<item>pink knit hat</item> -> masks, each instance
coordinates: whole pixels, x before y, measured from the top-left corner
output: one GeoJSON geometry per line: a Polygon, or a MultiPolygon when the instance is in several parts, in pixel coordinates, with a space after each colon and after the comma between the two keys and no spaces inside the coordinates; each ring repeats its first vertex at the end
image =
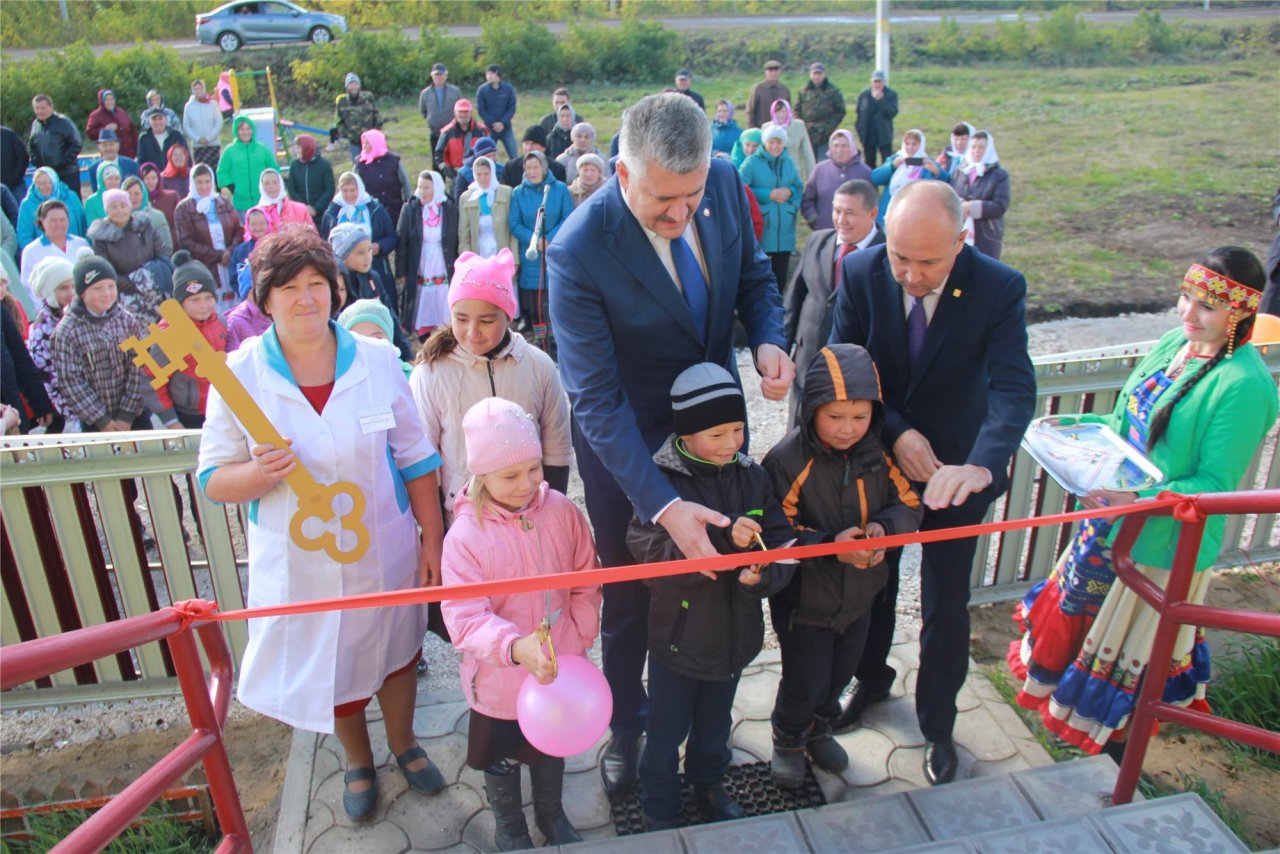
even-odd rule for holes
{"type": "Polygon", "coordinates": [[[478,402],[467,411],[462,423],[467,453],[467,466],[473,475],[488,474],[522,462],[542,457],[542,449],[537,427],[532,418],[517,403],[491,396],[478,402]]]}
{"type": "Polygon", "coordinates": [[[519,310],[512,282],[515,271],[515,261],[509,249],[503,248],[493,258],[484,258],[472,252],[465,252],[456,260],[454,276],[448,292],[448,302],[451,309],[458,300],[473,299],[487,302],[501,309],[510,319],[514,319],[519,310]]]}

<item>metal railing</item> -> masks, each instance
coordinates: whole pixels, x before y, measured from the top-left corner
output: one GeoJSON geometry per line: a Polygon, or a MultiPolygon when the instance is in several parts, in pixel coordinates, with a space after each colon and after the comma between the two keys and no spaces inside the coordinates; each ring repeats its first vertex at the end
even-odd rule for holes
{"type": "MultiPolygon", "coordinates": [[[[244,607],[247,573],[243,509],[209,503],[193,480],[200,434],[194,430],[141,433],[11,437],[0,439],[0,643],[7,645],[150,612],[173,602],[196,598],[215,600],[225,610],[244,607]],[[135,479],[140,485],[143,502],[128,501],[135,479]]],[[[2,697],[5,708],[173,694],[176,688],[171,660],[163,646],[153,643],[43,679],[34,688],[11,691],[2,697]]],[[[1109,411],[1126,377],[1151,343],[1037,359],[1038,414],[1075,411],[1109,411]]],[[[982,537],[971,573],[974,602],[1014,598],[1048,574],[1071,531],[1055,526],[982,537]]],[[[1071,499],[1021,451],[1013,463],[1011,489],[993,508],[994,519],[1019,519],[1071,509],[1071,499]]],[[[1232,564],[1280,556],[1274,514],[1232,518],[1228,524],[1221,563],[1232,564]]],[[[1244,484],[1270,488],[1280,487],[1280,465],[1271,440],[1255,457],[1244,484]]],[[[232,622],[225,629],[234,661],[238,662],[248,640],[244,622],[232,622]]],[[[1274,375],[1280,373],[1280,346],[1262,352],[1274,375]]]]}
{"type": "Polygon", "coordinates": [[[65,854],[100,851],[132,824],[152,804],[198,763],[202,762],[223,837],[216,851],[220,854],[253,850],[223,739],[231,692],[234,663],[218,623],[188,626],[181,612],[173,608],[163,608],[154,612],[0,648],[0,689],[6,689],[164,640],[185,701],[192,730],[191,735],[73,831],[51,850],[65,854]],[[198,635],[209,664],[210,675],[208,684],[194,635],[198,635]]]}
{"type": "Polygon", "coordinates": [[[1117,577],[1159,615],[1150,658],[1131,718],[1128,742],[1112,796],[1115,804],[1129,803],[1134,793],[1155,721],[1169,722],[1280,754],[1280,733],[1218,717],[1165,702],[1160,697],[1170,672],[1173,648],[1179,629],[1183,625],[1280,637],[1280,614],[1266,613],[1193,604],[1185,601],[1193,576],[1207,515],[1275,514],[1280,511],[1280,489],[1253,492],[1206,494],[1192,497],[1185,507],[1156,509],[1129,517],[1112,546],[1112,558],[1117,577]],[[1172,513],[1182,522],[1172,568],[1164,589],[1137,569],[1130,551],[1147,519],[1172,513]]]}

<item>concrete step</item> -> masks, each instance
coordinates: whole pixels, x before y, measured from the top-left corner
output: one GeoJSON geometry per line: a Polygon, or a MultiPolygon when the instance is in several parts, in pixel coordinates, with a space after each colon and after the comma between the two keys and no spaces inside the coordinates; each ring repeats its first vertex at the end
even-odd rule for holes
{"type": "Polygon", "coordinates": [[[1112,852],[1189,851],[1248,852],[1247,848],[1196,795],[1190,793],[1120,806],[1109,805],[1117,768],[1110,758],[1098,756],[945,785],[843,802],[811,809],[613,839],[598,839],[560,849],[565,854],[653,854],[658,851],[691,854],[727,854],[805,852],[816,854],[868,852],[954,852],[966,854],[1053,852],[1112,852]]]}

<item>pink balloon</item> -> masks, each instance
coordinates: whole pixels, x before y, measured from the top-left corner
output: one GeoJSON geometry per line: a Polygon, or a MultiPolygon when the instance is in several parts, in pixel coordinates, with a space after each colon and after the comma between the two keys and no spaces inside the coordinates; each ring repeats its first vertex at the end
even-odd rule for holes
{"type": "Polygon", "coordinates": [[[517,717],[521,730],[531,745],[549,756],[568,757],[584,752],[596,743],[608,727],[612,712],[612,695],[605,676],[583,656],[561,656],[557,658],[558,676],[550,685],[540,684],[530,673],[521,686],[517,700],[517,717]]]}

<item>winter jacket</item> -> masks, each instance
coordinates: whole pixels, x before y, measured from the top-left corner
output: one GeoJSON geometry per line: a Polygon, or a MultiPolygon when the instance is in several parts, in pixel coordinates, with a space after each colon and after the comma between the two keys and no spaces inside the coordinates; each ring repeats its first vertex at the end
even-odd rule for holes
{"type": "MultiPolygon", "coordinates": [[[[461,427],[463,417],[474,404],[487,397],[497,397],[516,402],[537,422],[542,443],[544,467],[569,466],[573,461],[568,403],[554,363],[548,355],[530,344],[520,334],[509,334],[505,343],[489,357],[473,355],[458,345],[444,357],[417,365],[408,380],[429,438],[441,455],[443,463],[440,476],[445,508],[452,508],[456,499],[462,492],[471,474],[466,464],[466,446],[461,427]]],[[[446,509],[446,522],[452,515],[446,509]]]]}
{"type": "Polygon", "coordinates": [[[805,184],[800,207],[801,214],[812,229],[826,229],[834,227],[832,215],[834,193],[844,182],[851,180],[871,180],[872,171],[863,161],[860,153],[855,150],[852,158],[841,166],[829,159],[824,160],[815,167],[805,184]]]}
{"type": "Polygon", "coordinates": [[[805,182],[816,166],[816,158],[805,123],[797,118],[793,118],[786,127],[787,137],[785,150],[795,165],[802,184],[805,182]]]}
{"type": "MultiPolygon", "coordinates": [[[[501,183],[514,189],[520,186],[524,180],[524,161],[522,156],[507,161],[503,166],[500,176],[501,183]]],[[[567,173],[565,167],[557,160],[548,158],[548,166],[551,174],[559,181],[567,184],[567,173]]]]}
{"type": "Polygon", "coordinates": [[[141,323],[117,301],[101,318],[91,315],[78,297],[68,307],[53,334],[53,355],[60,388],[66,407],[65,415],[78,418],[86,427],[93,426],[102,431],[112,419],[131,424],[143,411],[143,374],[119,345],[128,338],[145,334],[141,323]]]}
{"type": "Polygon", "coordinates": [[[388,310],[391,316],[393,325],[393,338],[391,343],[397,348],[401,360],[408,361],[413,355],[405,332],[401,323],[395,281],[382,275],[375,264],[369,271],[362,273],[347,268],[344,273],[347,291],[347,306],[360,299],[370,299],[379,300],[388,310]]]}
{"type": "Polygon", "coordinates": [[[827,143],[832,133],[841,126],[847,112],[845,101],[842,92],[828,79],[824,79],[822,86],[815,86],[810,79],[801,90],[794,106],[795,117],[804,121],[812,147],[816,149],[827,143]]]}
{"type": "MultiPolygon", "coordinates": [[[[556,111],[552,111],[545,114],[539,121],[539,125],[544,132],[549,134],[558,123],[558,115],[556,111]]],[[[577,112],[576,108],[571,105],[574,125],[586,121],[586,118],[577,112]]]]}
{"type": "Polygon", "coordinates": [[[362,89],[353,96],[346,92],[339,95],[335,101],[337,122],[335,127],[339,137],[348,141],[351,145],[360,146],[362,134],[368,130],[382,128],[383,121],[376,107],[373,94],[362,89]]]}
{"type": "Polygon", "coordinates": [[[546,154],[549,160],[554,161],[564,152],[572,147],[571,129],[567,129],[557,123],[548,135],[547,139],[546,154]]]}
{"type": "MultiPolygon", "coordinates": [[[[140,168],[138,162],[122,154],[113,161],[109,161],[120,167],[122,183],[127,177],[140,176],[140,168]]],[[[90,188],[93,193],[98,193],[101,189],[98,178],[101,168],[109,162],[99,160],[92,169],[88,170],[90,188]]],[[[90,217],[90,220],[98,217],[90,217]]]]}
{"type": "Polygon", "coordinates": [[[746,116],[747,126],[758,128],[771,120],[770,111],[772,104],[779,99],[791,102],[791,97],[788,87],[780,81],[772,84],[766,81],[761,81],[753,86],[746,105],[746,116]]]}
{"type": "Polygon", "coordinates": [[[18,221],[15,225],[20,251],[33,241],[43,236],[38,227],[37,215],[40,205],[51,198],[55,198],[66,204],[69,221],[68,234],[84,237],[87,231],[87,224],[79,194],[69,188],[59,180],[49,196],[43,196],[33,182],[19,207],[18,221]]]}
{"type": "Polygon", "coordinates": [[[792,252],[796,247],[796,221],[803,190],[801,179],[789,155],[784,151],[776,157],[771,155],[762,147],[745,160],[739,171],[743,181],[754,194],[760,206],[764,222],[764,234],[760,244],[765,253],[792,252]],[[785,188],[791,190],[791,197],[785,202],[774,202],[768,195],[776,188],[785,188]]]}
{"type": "Polygon", "coordinates": [[[149,128],[139,136],[137,155],[138,164],[150,163],[163,170],[168,164],[169,152],[176,146],[180,146],[186,151],[188,164],[192,163],[190,148],[184,135],[174,127],[167,130],[163,143],[158,140],[149,128]]]}
{"type": "Polygon", "coordinates": [[[393,153],[388,153],[370,163],[365,163],[357,160],[354,171],[362,180],[369,195],[380,202],[385,207],[393,222],[399,220],[400,212],[406,200],[413,192],[400,157],[393,153]]]}
{"type": "Polygon", "coordinates": [[[166,253],[159,234],[154,227],[150,216],[145,211],[133,211],[128,224],[122,228],[106,218],[95,220],[90,226],[88,236],[95,253],[109,261],[119,277],[126,277],[148,261],[157,258],[167,258],[170,253],[166,253]]]}
{"type": "MultiPolygon", "coordinates": [[[[458,249],[459,254],[469,251],[478,252],[480,211],[479,198],[483,191],[476,187],[464,194],[459,202],[459,216],[458,249]]],[[[512,189],[504,185],[498,185],[491,207],[492,225],[497,249],[508,247],[515,258],[518,267],[520,258],[518,242],[510,230],[509,220],[512,189]]]]}
{"type": "Polygon", "coordinates": [[[462,167],[465,158],[476,140],[487,135],[488,130],[485,125],[473,117],[469,125],[463,129],[456,120],[452,121],[442,129],[435,151],[435,162],[442,173],[445,168],[456,170],[462,167]]]}
{"type": "Polygon", "coordinates": [[[17,199],[21,200],[26,193],[25,176],[30,160],[26,144],[16,132],[7,126],[0,126],[0,182],[7,186],[17,199]]]}
{"type": "Polygon", "coordinates": [[[452,121],[454,106],[458,100],[462,100],[462,94],[458,87],[447,82],[443,88],[443,97],[441,102],[437,102],[437,90],[434,85],[424,88],[421,92],[419,98],[419,109],[424,119],[428,124],[430,132],[434,134],[440,134],[445,125],[452,121]]]}
{"type": "Polygon", "coordinates": [[[733,151],[734,145],[741,135],[742,130],[735,119],[730,119],[726,122],[712,121],[712,151],[729,154],[733,151]]]}
{"type": "Polygon", "coordinates": [[[577,177],[578,173],[577,165],[579,158],[585,154],[593,153],[601,157],[605,164],[601,177],[601,182],[607,180],[613,173],[608,159],[595,144],[586,151],[579,151],[571,146],[556,156],[555,161],[564,168],[565,176],[564,180],[566,184],[572,184],[577,177]]]}
{"type": "Polygon", "coordinates": [[[26,409],[28,405],[36,418],[55,412],[40,375],[29,353],[21,329],[8,310],[0,306],[0,402],[15,407],[20,415],[20,431],[26,433],[30,427],[26,409]]]}
{"type": "MultiPolygon", "coordinates": [[[[787,517],[804,543],[833,542],[835,535],[850,527],[879,523],[888,535],[916,532],[924,515],[923,504],[882,445],[879,436],[883,415],[877,370],[866,350],[853,344],[823,348],[806,370],[800,421],[766,456],[761,464],[768,473],[787,517]],[[838,400],[869,400],[873,402],[872,422],[864,437],[845,452],[824,446],[813,427],[813,418],[820,406],[838,400]]],[[[832,556],[802,560],[790,584],[769,601],[774,620],[785,614],[790,623],[822,627],[841,631],[866,614],[889,577],[885,560],[868,569],[855,569],[832,556]]]]}
{"type": "Polygon", "coordinates": [[[856,120],[855,127],[865,153],[874,150],[889,151],[894,144],[893,121],[899,110],[898,94],[894,90],[886,85],[882,98],[877,101],[869,87],[860,93],[856,102],[856,120]]]}
{"type": "MultiPolygon", "coordinates": [[[[374,198],[367,204],[372,234],[370,239],[379,246],[379,251],[373,260],[373,269],[377,270],[382,280],[390,283],[394,282],[388,256],[397,249],[398,239],[394,221],[390,217],[387,210],[374,198]]],[[[341,208],[341,201],[333,201],[324,212],[319,233],[327,240],[330,232],[337,223],[341,208]]]]}
{"type": "MultiPolygon", "coordinates": [[[[509,219],[509,227],[519,246],[519,256],[523,258],[531,242],[538,209],[542,203],[544,187],[551,182],[542,224],[542,236],[549,245],[573,210],[573,202],[566,186],[551,175],[535,186],[525,181],[513,191],[509,219]]],[[[539,283],[540,263],[526,263],[521,265],[518,274],[518,286],[522,289],[538,289],[539,283]]]]}
{"type": "MultiPolygon", "coordinates": [[[[396,281],[404,280],[411,289],[416,301],[417,274],[420,266],[423,241],[422,204],[415,193],[404,206],[399,217],[397,229],[398,240],[396,254],[396,281]]],[[[447,279],[452,281],[454,264],[458,255],[458,235],[459,225],[458,208],[450,199],[441,199],[442,224],[441,237],[447,279]]],[[[416,314],[407,309],[404,316],[412,318],[416,314]]],[[[414,308],[410,300],[406,300],[406,309],[414,308]]]]}
{"type": "Polygon", "coordinates": [[[44,303],[27,333],[27,348],[34,366],[55,411],[62,413],[67,409],[59,389],[59,383],[53,358],[52,343],[53,333],[64,314],[64,309],[55,309],[44,303]]]}
{"type": "Polygon", "coordinates": [[[968,174],[958,169],[951,175],[951,183],[962,201],[970,202],[970,215],[973,220],[974,234],[974,244],[978,250],[994,258],[999,258],[1002,250],[1004,227],[1004,217],[1011,199],[1009,175],[998,163],[986,168],[984,175],[971,181],[968,174]]]}
{"type": "MultiPolygon", "coordinates": [[[[175,245],[188,251],[193,257],[206,265],[216,281],[220,281],[217,268],[222,262],[222,250],[214,249],[208,221],[205,215],[198,210],[196,200],[190,196],[180,202],[175,210],[175,245]]],[[[240,243],[243,233],[240,219],[231,203],[219,196],[214,201],[216,214],[222,227],[226,249],[233,250],[240,243]]]]}
{"type": "MultiPolygon", "coordinates": [[[[558,656],[586,654],[599,631],[600,587],[592,586],[484,598],[452,599],[440,603],[443,617],[455,647],[463,654],[458,675],[470,708],[490,717],[505,720],[516,719],[516,698],[529,672],[509,658],[513,642],[535,631],[545,619],[551,621],[551,641],[558,656]]],[[[597,567],[596,551],[585,516],[569,499],[544,484],[523,512],[510,511],[492,502],[485,505],[482,522],[466,492],[460,494],[454,507],[454,520],[443,542],[442,576],[445,586],[590,570],[597,567]]]]}
{"type": "Polygon", "coordinates": [[[256,142],[253,138],[247,143],[240,140],[238,136],[239,127],[244,123],[254,130],[254,123],[243,115],[234,119],[232,131],[235,141],[222,150],[216,172],[217,185],[221,188],[230,187],[234,189],[232,202],[236,210],[242,213],[257,204],[260,196],[259,182],[263,170],[277,167],[275,155],[267,146],[256,142]]]}
{"type": "MultiPolygon", "coordinates": [[[[749,587],[739,583],[740,570],[719,572],[714,580],[697,573],[646,580],[650,593],[648,628],[649,654],[673,671],[687,677],[717,681],[729,680],[751,662],[762,648],[764,629],[761,602],[791,581],[792,565],[770,564],[763,568],[759,584],[749,587]]],[[[735,461],[720,466],[690,456],[672,435],[652,457],[682,499],[704,505],[734,520],[745,515],[761,525],[763,542],[772,549],[794,538],[765,469],[740,453],[735,461]]],[[[683,559],[683,555],[662,526],[633,517],[627,532],[627,545],[637,562],[657,562],[683,559]]],[[[754,551],[754,545],[742,550],[733,544],[729,528],[707,527],[708,535],[719,554],[754,551]]]]}
{"type": "Polygon", "coordinates": [[[182,121],[183,132],[191,145],[198,147],[220,147],[220,136],[224,121],[217,103],[213,97],[201,103],[192,95],[184,106],[182,121]]]}
{"type": "Polygon", "coordinates": [[[246,239],[233,250],[228,267],[230,279],[238,294],[251,299],[252,287],[252,273],[249,267],[249,257],[256,245],[256,240],[247,237],[249,231],[245,230],[246,239]]]}
{"type": "MultiPolygon", "coordinates": [[[[195,361],[188,357],[183,368],[170,376],[167,383],[155,390],[162,409],[157,414],[165,424],[169,424],[177,420],[179,412],[190,415],[205,415],[210,380],[197,375],[195,361]]],[[[227,330],[215,311],[203,322],[192,321],[210,347],[216,352],[226,352],[227,330]]],[[[161,319],[158,325],[161,330],[169,327],[168,319],[161,319]]],[[[163,365],[167,360],[153,348],[153,353],[163,365]]]]}
{"type": "Polygon", "coordinates": [[[226,349],[228,353],[234,352],[248,339],[259,335],[271,326],[272,319],[260,311],[251,294],[227,314],[226,319],[227,334],[226,339],[226,349]]]}
{"type": "Polygon", "coordinates": [[[112,123],[117,125],[115,131],[120,143],[119,155],[123,157],[133,158],[137,151],[138,131],[128,113],[118,105],[111,111],[107,111],[102,104],[103,95],[107,90],[99,90],[99,107],[89,114],[84,134],[85,138],[96,142],[103,128],[112,123]]]}
{"type": "Polygon", "coordinates": [[[272,233],[279,231],[285,224],[299,224],[317,231],[317,227],[313,221],[304,204],[286,198],[281,201],[279,206],[269,203],[255,205],[251,210],[258,210],[262,212],[268,221],[269,228],[272,233]]]}
{"type": "Polygon", "coordinates": [[[53,168],[65,185],[78,193],[80,186],[80,174],[78,164],[78,156],[82,147],[82,139],[76,127],[67,116],[55,111],[45,123],[37,119],[33,120],[28,135],[28,147],[31,164],[37,167],[46,166],[53,168]]]}
{"type": "Polygon", "coordinates": [[[318,229],[325,211],[333,200],[336,190],[332,164],[325,158],[318,154],[306,162],[297,158],[290,163],[286,180],[286,189],[290,198],[311,207],[316,213],[314,219],[318,229]]]}
{"type": "Polygon", "coordinates": [[[504,80],[500,80],[496,87],[486,82],[478,87],[475,100],[475,107],[478,119],[490,128],[496,123],[502,123],[505,130],[512,130],[511,123],[517,108],[517,93],[513,86],[504,80]]]}

